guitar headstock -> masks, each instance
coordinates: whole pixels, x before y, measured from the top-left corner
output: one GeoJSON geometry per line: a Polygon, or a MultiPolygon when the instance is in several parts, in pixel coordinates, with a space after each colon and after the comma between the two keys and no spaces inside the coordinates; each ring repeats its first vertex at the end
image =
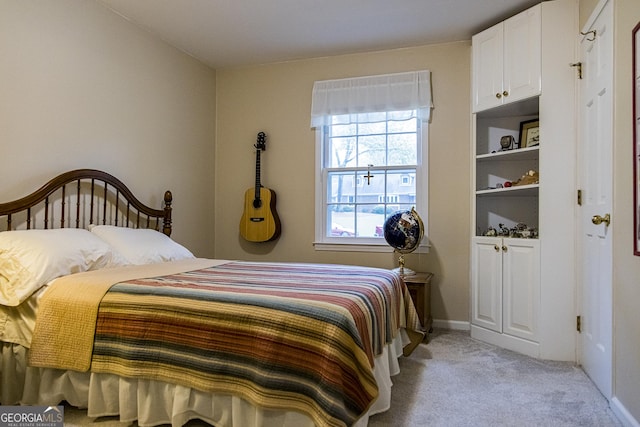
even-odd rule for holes
{"type": "Polygon", "coordinates": [[[265,143],[266,141],[266,134],[263,132],[259,132],[257,135],[257,144],[256,142],[255,148],[263,151],[266,149],[265,143]]]}

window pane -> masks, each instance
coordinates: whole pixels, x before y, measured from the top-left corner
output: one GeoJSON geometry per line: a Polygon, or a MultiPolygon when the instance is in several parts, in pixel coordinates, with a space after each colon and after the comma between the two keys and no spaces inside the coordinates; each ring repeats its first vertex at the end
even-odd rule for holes
{"type": "Polygon", "coordinates": [[[340,167],[355,166],[356,144],[357,139],[354,137],[339,137],[335,138],[330,138],[329,142],[328,159],[328,167],[340,167]]]}
{"type": "Polygon", "coordinates": [[[358,185],[357,192],[356,203],[360,204],[367,203],[374,205],[378,203],[379,194],[384,193],[385,187],[385,172],[380,170],[371,170],[368,172],[371,177],[367,179],[367,170],[359,172],[358,178],[362,185],[358,185]]]}
{"type": "Polygon", "coordinates": [[[417,138],[415,133],[403,134],[397,134],[389,135],[388,139],[389,143],[388,164],[389,166],[412,165],[417,165],[417,138]]]}
{"type": "Polygon", "coordinates": [[[376,235],[376,231],[377,229],[379,234],[384,222],[385,218],[383,213],[376,213],[373,209],[374,205],[359,205],[356,211],[357,235],[359,237],[381,237],[376,235]]]}
{"type": "Polygon", "coordinates": [[[394,209],[399,210],[401,205],[411,205],[416,203],[416,193],[415,178],[416,174],[415,169],[407,169],[409,170],[397,171],[390,171],[387,175],[387,185],[386,198],[385,202],[393,206],[394,209]]]}
{"type": "Polygon", "coordinates": [[[417,119],[413,117],[413,119],[397,121],[398,120],[390,120],[388,123],[388,133],[409,132],[416,132],[417,126],[417,119]]]}
{"type": "Polygon", "coordinates": [[[331,132],[333,137],[342,136],[349,136],[356,135],[357,131],[357,126],[354,122],[353,124],[339,125],[335,125],[331,126],[332,132],[331,132]]]}
{"type": "Polygon", "coordinates": [[[331,237],[355,237],[355,220],[354,205],[349,205],[333,206],[329,205],[327,212],[327,222],[328,228],[326,232],[326,236],[331,237]]]}
{"type": "Polygon", "coordinates": [[[370,164],[377,166],[384,165],[386,164],[386,135],[371,135],[369,136],[363,136],[358,139],[358,159],[357,166],[361,167],[365,167],[370,164]]]}
{"type": "Polygon", "coordinates": [[[355,196],[355,189],[357,180],[354,171],[348,172],[335,172],[329,173],[328,179],[327,198],[328,203],[340,204],[349,203],[353,203],[355,196]]]}
{"type": "Polygon", "coordinates": [[[359,124],[358,129],[358,133],[361,135],[384,134],[388,131],[386,129],[387,125],[386,121],[381,121],[383,122],[363,123],[359,124]]]}

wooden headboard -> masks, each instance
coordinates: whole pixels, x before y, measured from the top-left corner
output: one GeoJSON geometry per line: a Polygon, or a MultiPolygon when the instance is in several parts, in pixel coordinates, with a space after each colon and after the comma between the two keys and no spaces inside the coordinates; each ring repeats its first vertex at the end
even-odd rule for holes
{"type": "Polygon", "coordinates": [[[0,231],[20,229],[83,228],[87,228],[91,225],[112,225],[133,228],[152,228],[170,236],[172,231],[171,216],[172,193],[167,190],[164,195],[164,205],[162,209],[154,209],[140,202],[123,182],[108,173],[92,169],[79,169],[64,173],[52,179],[36,191],[22,198],[5,203],[0,203],[0,231]]]}

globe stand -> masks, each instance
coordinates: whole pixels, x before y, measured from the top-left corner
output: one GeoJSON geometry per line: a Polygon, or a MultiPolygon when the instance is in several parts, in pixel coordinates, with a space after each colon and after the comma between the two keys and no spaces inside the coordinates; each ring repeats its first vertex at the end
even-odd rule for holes
{"type": "Polygon", "coordinates": [[[393,269],[393,271],[398,273],[401,277],[412,276],[416,275],[416,273],[414,270],[405,267],[405,262],[404,255],[400,254],[398,258],[398,261],[399,267],[393,269]]]}

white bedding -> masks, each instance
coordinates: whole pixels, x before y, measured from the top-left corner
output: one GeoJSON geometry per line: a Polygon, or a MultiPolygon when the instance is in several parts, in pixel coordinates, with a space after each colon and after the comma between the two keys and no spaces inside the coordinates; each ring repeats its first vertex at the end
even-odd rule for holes
{"type": "Polygon", "coordinates": [[[23,302],[16,306],[10,306],[0,305],[0,341],[10,343],[19,344],[28,348],[30,345],[32,333],[35,326],[36,316],[38,303],[47,288],[45,286],[38,290],[23,302]]]}
{"type": "MultiPolygon", "coordinates": [[[[239,398],[227,395],[205,393],[197,390],[156,381],[128,379],[106,374],[95,374],[26,367],[26,348],[6,343],[2,347],[2,358],[0,362],[1,386],[3,392],[16,395],[15,385],[21,372],[25,374],[24,389],[19,399],[19,404],[34,405],[55,405],[64,400],[77,407],[86,408],[89,417],[118,416],[121,421],[130,422],[136,420],[141,427],[168,424],[178,427],[183,425],[190,419],[198,418],[221,427],[313,427],[313,421],[302,413],[268,410],[254,406],[239,398]],[[17,375],[5,375],[12,372],[17,375]]],[[[390,406],[392,381],[390,377],[399,373],[398,359],[402,354],[403,347],[410,341],[403,329],[395,340],[375,360],[374,374],[379,388],[379,396],[364,416],[356,422],[355,427],[367,426],[370,416],[388,410],[390,406]]]]}

